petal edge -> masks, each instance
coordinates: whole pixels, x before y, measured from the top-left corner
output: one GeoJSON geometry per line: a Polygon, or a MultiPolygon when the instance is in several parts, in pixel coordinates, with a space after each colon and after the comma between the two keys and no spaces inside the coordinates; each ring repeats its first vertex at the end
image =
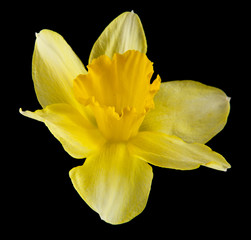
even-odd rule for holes
{"type": "Polygon", "coordinates": [[[223,156],[211,150],[212,149],[205,145],[197,143],[186,143],[181,139],[175,136],[169,136],[165,134],[161,133],[147,132],[140,132],[135,138],[130,141],[129,145],[129,149],[132,155],[136,156],[149,163],[160,167],[176,169],[183,170],[190,170],[198,168],[201,165],[209,167],[218,170],[225,171],[232,166],[225,160],[223,156]]]}
{"type": "Polygon", "coordinates": [[[146,54],[147,48],[147,44],[145,34],[140,19],[136,13],[132,12],[124,12],[112,21],[105,29],[94,44],[89,57],[89,63],[91,63],[93,59],[97,58],[102,55],[106,55],[112,59],[114,53],[123,53],[129,50],[136,50],[146,54]]]}
{"type": "Polygon", "coordinates": [[[83,158],[88,157],[90,153],[95,152],[98,148],[104,144],[105,140],[99,131],[96,126],[94,126],[86,119],[75,109],[71,106],[67,104],[53,104],[48,106],[44,109],[33,112],[29,111],[23,111],[20,108],[20,113],[25,116],[42,122],[46,125],[55,138],[59,140],[66,152],[68,152],[72,157],[77,158],[83,158]]]}
{"type": "Polygon", "coordinates": [[[208,141],[224,128],[225,124],[226,124],[230,109],[229,97],[221,90],[192,80],[184,80],[180,81],[174,81],[162,83],[159,91],[154,98],[155,108],[147,114],[141,127],[141,131],[155,131],[177,136],[190,143],[196,142],[205,144],[208,141]]]}
{"type": "Polygon", "coordinates": [[[69,174],[75,188],[79,194],[93,210],[100,214],[101,219],[111,224],[121,224],[129,221],[142,212],[146,205],[151,186],[152,179],[153,175],[151,166],[144,162],[131,156],[130,155],[125,144],[116,144],[108,143],[102,148],[100,152],[87,158],[83,165],[72,169],[69,174]]]}
{"type": "Polygon", "coordinates": [[[61,35],[55,32],[50,30],[45,29],[36,34],[37,38],[35,44],[32,62],[32,76],[36,93],[38,100],[42,107],[46,107],[48,105],[58,103],[67,103],[73,105],[77,104],[72,90],[73,80],[80,74],[85,74],[87,73],[84,66],[80,60],[74,52],[61,35]]]}

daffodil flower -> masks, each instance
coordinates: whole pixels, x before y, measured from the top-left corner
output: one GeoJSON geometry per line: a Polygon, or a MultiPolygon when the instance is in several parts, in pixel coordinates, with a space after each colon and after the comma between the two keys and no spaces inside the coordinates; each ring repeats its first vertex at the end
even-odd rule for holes
{"type": "Polygon", "coordinates": [[[70,172],[70,177],[74,187],[87,204],[105,221],[112,224],[119,224],[127,222],[142,212],[146,205],[151,186],[153,176],[151,164],[159,167],[186,170],[197,169],[200,165],[219,170],[226,171],[230,166],[223,156],[213,151],[204,144],[222,130],[226,123],[230,108],[229,99],[223,91],[192,80],[163,82],[158,75],[155,80],[151,80],[153,72],[153,63],[146,57],[147,45],[143,28],[139,16],[132,12],[125,12],[112,21],[100,36],[93,46],[89,59],[87,70],[60,34],[49,30],[43,30],[37,34],[32,64],[32,74],[37,98],[43,109],[33,112],[19,110],[25,116],[43,122],[61,143],[63,147],[72,157],[80,159],[86,158],[83,165],[73,168],[70,172]]]}

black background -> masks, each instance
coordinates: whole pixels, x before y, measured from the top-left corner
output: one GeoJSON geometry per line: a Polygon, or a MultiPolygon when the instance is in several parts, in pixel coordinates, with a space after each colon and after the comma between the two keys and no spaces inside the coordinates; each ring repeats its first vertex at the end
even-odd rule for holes
{"type": "Polygon", "coordinates": [[[177,239],[194,236],[204,239],[205,236],[220,236],[224,237],[236,232],[241,233],[246,229],[244,225],[246,216],[249,209],[247,205],[248,190],[243,172],[248,159],[240,155],[241,150],[238,146],[240,133],[236,127],[238,118],[239,105],[238,84],[244,79],[239,79],[235,76],[238,49],[236,46],[240,30],[238,22],[240,10],[230,3],[212,2],[194,3],[190,2],[160,3],[156,1],[149,2],[145,1],[140,4],[125,2],[62,2],[56,4],[52,1],[9,6],[8,20],[12,23],[4,28],[7,37],[3,37],[4,45],[8,51],[3,71],[9,73],[3,93],[8,91],[8,96],[4,103],[12,101],[4,128],[9,130],[5,140],[4,150],[9,154],[4,161],[8,165],[2,169],[6,176],[2,182],[6,193],[8,213],[4,221],[9,226],[13,226],[16,231],[9,231],[10,235],[17,233],[35,239],[40,236],[62,237],[69,233],[72,238],[96,237],[101,234],[119,237],[153,233],[166,238],[177,239]],[[144,212],[128,223],[114,227],[102,221],[96,213],[87,206],[74,189],[68,176],[69,169],[82,164],[84,160],[77,160],[70,157],[43,124],[24,117],[18,113],[19,107],[32,111],[40,108],[34,90],[31,75],[31,62],[35,39],[35,33],[45,28],[53,30],[61,34],[66,40],[86,66],[92,45],[107,25],[122,12],[132,10],[138,14],[142,22],[148,42],[148,57],[154,64],[155,73],[159,73],[163,81],[190,79],[220,88],[231,98],[231,110],[228,122],[224,130],[209,142],[207,145],[223,155],[233,167],[225,173],[204,167],[191,171],[180,171],[153,167],[154,177],[148,202],[144,212]]]}

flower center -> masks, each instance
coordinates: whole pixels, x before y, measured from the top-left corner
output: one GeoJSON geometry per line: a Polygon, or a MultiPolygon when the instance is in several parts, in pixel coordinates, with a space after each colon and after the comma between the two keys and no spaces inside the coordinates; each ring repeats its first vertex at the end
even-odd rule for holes
{"type": "Polygon", "coordinates": [[[80,103],[86,106],[90,105],[94,113],[99,129],[107,139],[117,141],[126,141],[131,137],[136,135],[141,124],[144,119],[145,115],[150,109],[154,107],[154,103],[153,98],[159,88],[161,79],[158,75],[151,85],[150,81],[153,73],[152,61],[151,63],[145,54],[133,50],[129,50],[123,54],[114,54],[112,59],[104,55],[92,61],[92,63],[87,66],[88,70],[88,74],[84,75],[79,75],[74,81],[74,90],[75,96],[80,103]]]}

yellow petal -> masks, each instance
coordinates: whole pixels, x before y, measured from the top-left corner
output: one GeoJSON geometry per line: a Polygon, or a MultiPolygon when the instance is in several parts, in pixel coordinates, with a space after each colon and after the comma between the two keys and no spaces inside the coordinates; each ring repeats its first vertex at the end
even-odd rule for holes
{"type": "Polygon", "coordinates": [[[112,21],[105,29],[95,43],[90,54],[89,63],[94,59],[102,55],[106,55],[112,59],[114,53],[123,53],[129,50],[137,50],[143,53],[146,53],[147,47],[146,39],[142,25],[138,15],[132,12],[125,12],[112,21]]]}
{"type": "Polygon", "coordinates": [[[169,135],[175,135],[187,142],[194,142],[205,143],[208,141],[224,128],[230,109],[229,99],[223,91],[214,87],[207,86],[198,82],[187,80],[183,81],[174,81],[162,83],[159,90],[154,99],[155,105],[155,109],[148,113],[141,126],[141,131],[156,131],[165,133],[169,135]]]}
{"type": "Polygon", "coordinates": [[[189,170],[197,168],[201,165],[215,169],[219,170],[226,171],[230,166],[223,156],[213,151],[208,147],[202,144],[196,143],[186,143],[181,139],[175,136],[169,136],[165,134],[161,133],[147,132],[140,132],[136,137],[131,140],[128,146],[131,154],[146,161],[147,162],[160,167],[177,169],[182,170],[189,170]]]}
{"type": "Polygon", "coordinates": [[[60,141],[64,148],[72,157],[77,158],[84,158],[100,147],[104,143],[104,139],[98,129],[94,126],[86,119],[75,109],[71,106],[67,104],[55,104],[47,106],[44,110],[38,110],[34,112],[26,111],[22,111],[20,108],[20,113],[27,117],[43,122],[44,122],[54,136],[60,141]]]}
{"type": "Polygon", "coordinates": [[[62,36],[55,32],[48,30],[42,30],[40,33],[36,34],[37,38],[33,55],[32,68],[32,75],[37,96],[38,100],[42,107],[52,104],[57,103],[67,103],[73,105],[77,105],[77,101],[75,100],[72,88],[74,78],[80,74],[85,74],[86,71],[82,63],[67,43],[62,36]]]}
{"type": "Polygon", "coordinates": [[[70,177],[75,188],[79,194],[93,210],[97,212],[104,221],[113,224],[119,224],[127,222],[142,212],[146,205],[151,185],[152,178],[153,176],[151,167],[147,163],[129,155],[126,144],[118,143],[108,143],[102,147],[100,152],[87,158],[83,165],[72,169],[70,172],[70,177]]]}
{"type": "Polygon", "coordinates": [[[130,50],[123,54],[114,54],[112,59],[105,55],[101,56],[88,65],[88,74],[78,76],[74,82],[74,90],[76,98],[84,105],[91,104],[99,128],[107,139],[126,140],[131,136],[136,134],[142,122],[146,112],[154,106],[153,97],[158,90],[160,85],[160,76],[157,77],[151,85],[150,82],[153,72],[153,67],[146,55],[137,51],[130,50]]]}

